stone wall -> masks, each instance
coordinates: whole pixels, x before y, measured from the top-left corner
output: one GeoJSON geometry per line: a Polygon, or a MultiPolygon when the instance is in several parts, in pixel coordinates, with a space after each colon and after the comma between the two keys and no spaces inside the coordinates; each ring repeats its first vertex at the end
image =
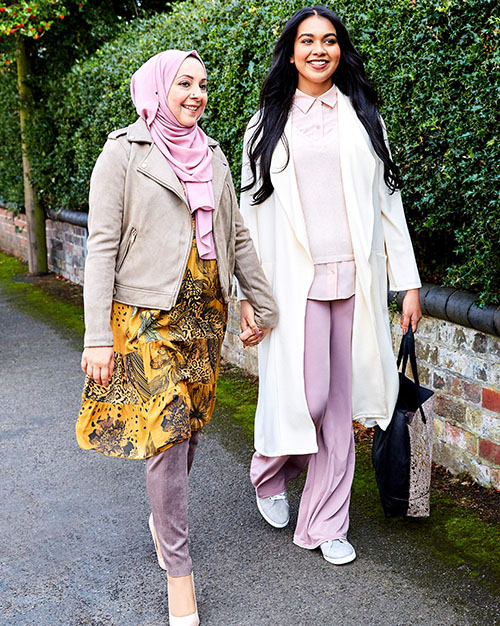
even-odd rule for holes
{"type": "Polygon", "coordinates": [[[68,223],[54,220],[47,220],[46,225],[48,253],[49,269],[57,274],[62,276],[78,284],[83,285],[85,257],[85,251],[87,232],[85,228],[68,223]]]}
{"type": "Polygon", "coordinates": [[[240,329],[239,324],[239,306],[234,297],[229,307],[227,329],[222,351],[223,358],[232,363],[256,376],[258,375],[258,352],[257,348],[243,348],[242,344],[239,338],[240,329]]]}
{"type": "MultiPolygon", "coordinates": [[[[500,337],[430,316],[423,316],[417,336],[417,352],[421,382],[434,390],[435,394],[427,404],[427,413],[434,421],[434,460],[456,473],[469,472],[479,484],[500,489],[500,337]]],[[[54,220],[47,220],[47,237],[51,270],[79,284],[83,284],[84,249],[86,236],[86,228],[54,220]]],[[[238,305],[233,300],[229,312],[228,330],[223,347],[223,358],[257,375],[257,348],[243,349],[239,340],[239,318],[238,305]]],[[[13,220],[11,212],[0,209],[0,248],[23,259],[27,257],[26,227],[23,215],[13,220]]],[[[396,352],[400,339],[399,314],[394,314],[392,320],[394,348],[396,352]]]]}

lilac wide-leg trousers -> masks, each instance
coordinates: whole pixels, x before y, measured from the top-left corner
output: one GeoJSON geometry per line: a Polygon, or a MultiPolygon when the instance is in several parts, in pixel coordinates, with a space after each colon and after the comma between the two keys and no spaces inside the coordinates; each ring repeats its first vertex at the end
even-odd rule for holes
{"type": "Polygon", "coordinates": [[[167,568],[167,574],[172,577],[179,577],[189,575],[192,571],[192,564],[188,547],[188,475],[193,462],[199,435],[198,431],[192,433],[191,437],[146,460],[146,484],[152,512],[161,552],[167,568]]]}
{"type": "Polygon", "coordinates": [[[288,481],[298,476],[308,464],[306,483],[301,498],[294,542],[301,547],[314,549],[327,540],[346,537],[349,524],[349,508],[351,487],[354,473],[355,455],[352,422],[352,359],[351,355],[352,325],[355,296],[342,300],[326,301],[308,300],[306,309],[304,369],[306,401],[317,431],[318,452],[314,454],[266,457],[256,452],[253,457],[250,470],[251,480],[259,497],[268,497],[283,492],[288,481]]]}

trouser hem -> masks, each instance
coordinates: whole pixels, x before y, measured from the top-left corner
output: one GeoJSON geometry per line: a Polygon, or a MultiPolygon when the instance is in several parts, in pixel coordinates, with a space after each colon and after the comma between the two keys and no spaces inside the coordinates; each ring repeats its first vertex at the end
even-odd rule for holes
{"type": "Polygon", "coordinates": [[[172,571],[167,571],[167,575],[171,578],[175,578],[188,576],[189,575],[193,572],[193,567],[188,567],[190,568],[176,568],[172,571]]]}
{"type": "Polygon", "coordinates": [[[304,549],[313,550],[320,547],[321,544],[327,541],[338,539],[347,539],[346,535],[339,535],[334,537],[330,536],[329,537],[307,545],[299,541],[294,538],[293,541],[294,544],[304,549]]]}

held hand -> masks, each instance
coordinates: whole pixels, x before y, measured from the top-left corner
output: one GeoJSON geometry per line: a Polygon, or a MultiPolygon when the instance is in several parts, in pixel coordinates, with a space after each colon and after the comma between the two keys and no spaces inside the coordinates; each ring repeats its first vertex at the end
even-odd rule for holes
{"type": "Polygon", "coordinates": [[[93,379],[96,383],[107,387],[114,370],[114,354],[112,345],[102,347],[88,347],[84,349],[82,356],[81,365],[83,372],[93,379]]]}
{"type": "Polygon", "coordinates": [[[400,322],[403,330],[403,334],[407,333],[410,323],[414,333],[417,329],[418,323],[422,316],[419,298],[419,289],[411,289],[406,291],[406,294],[404,298],[402,307],[403,311],[400,322]]]}
{"type": "Polygon", "coordinates": [[[261,342],[270,331],[270,329],[260,329],[255,322],[254,313],[254,309],[247,299],[240,301],[240,326],[241,330],[240,339],[243,343],[244,347],[254,346],[261,342]]]}

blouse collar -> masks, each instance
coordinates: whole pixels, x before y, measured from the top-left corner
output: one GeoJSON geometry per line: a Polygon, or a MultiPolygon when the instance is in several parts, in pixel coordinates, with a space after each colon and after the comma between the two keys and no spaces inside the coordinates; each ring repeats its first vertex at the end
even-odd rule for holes
{"type": "Polygon", "coordinates": [[[337,87],[333,84],[330,89],[316,98],[304,93],[297,88],[292,102],[306,115],[316,100],[318,100],[332,109],[337,102],[337,87]]]}

